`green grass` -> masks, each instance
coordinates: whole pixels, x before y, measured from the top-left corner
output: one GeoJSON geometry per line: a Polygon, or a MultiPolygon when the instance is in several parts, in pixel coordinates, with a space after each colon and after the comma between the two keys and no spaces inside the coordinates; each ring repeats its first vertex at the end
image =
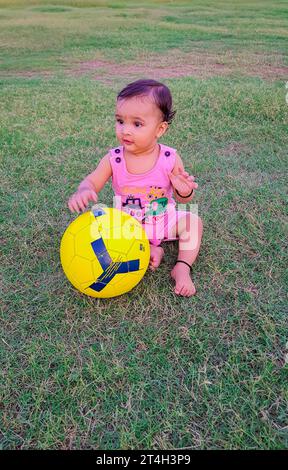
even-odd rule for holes
{"type": "MultiPolygon", "coordinates": [[[[0,90],[1,188],[2,303],[1,308],[1,402],[1,449],[148,449],[287,449],[287,310],[285,296],[287,214],[286,209],[287,110],[285,81],[277,76],[277,69],[287,63],[284,44],[287,39],[287,11],[285,2],[215,2],[121,2],[89,1],[5,2],[0,0],[0,16],[2,49],[0,90]],[[209,54],[218,58],[238,55],[226,77],[216,74],[202,77],[190,76],[163,79],[173,93],[177,116],[163,142],[178,149],[188,171],[196,175],[199,186],[195,199],[204,223],[204,234],[201,251],[192,271],[198,295],[187,300],[173,295],[169,274],[177,255],[177,243],[165,244],[165,261],[155,273],[148,272],[140,284],[127,295],[107,300],[89,298],[75,291],[63,274],[59,258],[59,247],[62,234],[73,217],[67,209],[67,199],[87,173],[93,170],[107,149],[116,145],[113,119],[115,95],[129,79],[124,69],[133,59],[156,56],[164,61],[178,49],[180,63],[184,54],[209,54]],[[113,61],[123,65],[123,76],[110,76],[108,82],[93,79],[93,74],[74,75],[68,70],[76,62],[96,59],[113,61]],[[255,63],[256,54],[259,70],[272,60],[275,72],[273,79],[246,73],[255,63]]],[[[108,184],[100,194],[100,202],[112,204],[112,189],[108,184]]]]}

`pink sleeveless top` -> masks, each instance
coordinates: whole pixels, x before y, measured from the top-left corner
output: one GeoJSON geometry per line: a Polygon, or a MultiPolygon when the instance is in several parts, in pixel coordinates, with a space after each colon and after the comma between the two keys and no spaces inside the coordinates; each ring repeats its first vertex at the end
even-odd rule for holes
{"type": "Polygon", "coordinates": [[[175,209],[176,203],[172,196],[173,192],[173,188],[168,175],[173,169],[175,165],[176,153],[175,149],[159,143],[160,151],[158,159],[152,169],[142,174],[132,174],[128,172],[123,153],[123,145],[110,150],[110,162],[112,169],[112,185],[116,198],[116,202],[115,207],[133,216],[142,223],[154,223],[160,222],[168,211],[175,209]]]}

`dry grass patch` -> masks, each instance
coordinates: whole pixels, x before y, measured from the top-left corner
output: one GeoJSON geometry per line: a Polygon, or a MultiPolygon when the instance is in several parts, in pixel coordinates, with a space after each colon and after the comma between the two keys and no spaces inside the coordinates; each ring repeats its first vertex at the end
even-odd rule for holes
{"type": "Polygon", "coordinates": [[[276,56],[257,54],[247,54],[247,52],[235,53],[228,51],[221,53],[210,53],[195,51],[186,53],[178,49],[171,49],[168,54],[146,53],[141,53],[130,62],[117,62],[105,59],[97,54],[97,58],[80,62],[63,61],[62,66],[58,66],[57,71],[45,70],[7,71],[4,76],[12,76],[30,78],[40,77],[45,78],[52,78],[58,72],[77,78],[88,74],[91,78],[109,85],[117,79],[127,79],[131,81],[139,78],[146,77],[158,80],[171,78],[192,77],[204,79],[217,76],[245,76],[258,77],[270,81],[287,79],[288,73],[288,67],[283,66],[283,55],[276,56]]]}
{"type": "Polygon", "coordinates": [[[101,59],[80,62],[72,68],[68,67],[67,73],[76,76],[80,76],[84,74],[91,74],[94,79],[108,83],[116,77],[135,79],[144,76],[148,76],[155,79],[168,78],[191,77],[204,78],[219,76],[226,76],[237,74],[257,77],[269,80],[283,79],[288,76],[288,67],[280,66],[282,56],[274,57],[267,57],[259,54],[249,55],[249,61],[245,53],[237,54],[233,54],[229,51],[221,54],[209,54],[196,51],[188,53],[183,52],[177,49],[173,49],[167,54],[143,54],[139,56],[136,61],[123,63],[119,63],[101,59]]]}

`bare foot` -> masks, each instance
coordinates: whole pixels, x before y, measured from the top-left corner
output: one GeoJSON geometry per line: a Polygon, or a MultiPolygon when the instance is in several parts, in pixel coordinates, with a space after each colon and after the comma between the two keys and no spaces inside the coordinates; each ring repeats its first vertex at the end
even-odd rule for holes
{"type": "Polygon", "coordinates": [[[154,246],[155,245],[150,245],[150,262],[149,266],[152,271],[155,271],[158,267],[160,264],[164,254],[164,251],[162,247],[154,246]]]}
{"type": "Polygon", "coordinates": [[[175,293],[182,296],[189,297],[196,293],[196,289],[192,280],[190,276],[190,268],[183,263],[176,263],[170,274],[172,278],[176,281],[176,284],[174,290],[175,293]]]}

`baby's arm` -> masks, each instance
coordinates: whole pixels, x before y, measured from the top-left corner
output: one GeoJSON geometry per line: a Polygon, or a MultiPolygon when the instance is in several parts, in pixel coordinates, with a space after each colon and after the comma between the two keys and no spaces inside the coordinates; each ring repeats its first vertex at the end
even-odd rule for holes
{"type": "Polygon", "coordinates": [[[184,167],[183,162],[180,156],[176,152],[176,158],[174,167],[172,171],[169,176],[170,176],[170,180],[173,187],[174,192],[174,196],[177,202],[184,203],[190,202],[194,195],[194,189],[198,189],[198,184],[194,182],[194,176],[190,176],[185,170],[184,167]],[[181,197],[177,194],[176,189],[181,195],[185,196],[191,193],[190,197],[181,197]]]}
{"type": "Polygon", "coordinates": [[[97,192],[98,194],[112,175],[112,170],[110,162],[110,157],[107,153],[101,160],[95,170],[87,176],[85,178],[80,184],[77,191],[69,198],[68,205],[69,209],[78,213],[86,208],[90,200],[97,202],[98,198],[97,192]]]}

